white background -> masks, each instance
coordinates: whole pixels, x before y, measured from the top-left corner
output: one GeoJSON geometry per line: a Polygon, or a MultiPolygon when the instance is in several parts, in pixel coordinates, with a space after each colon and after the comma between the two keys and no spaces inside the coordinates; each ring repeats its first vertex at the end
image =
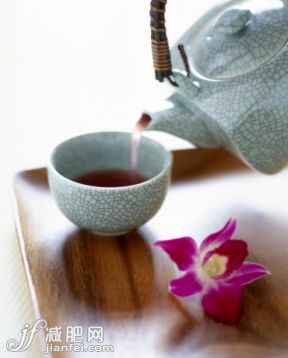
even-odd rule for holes
{"type": "MultiPolygon", "coordinates": [[[[167,89],[155,81],[151,60],[149,20],[149,0],[111,0],[107,1],[91,0],[1,0],[0,5],[0,183],[0,253],[1,257],[0,290],[1,357],[10,357],[13,353],[7,353],[4,346],[6,340],[13,337],[18,339],[25,322],[34,322],[33,315],[14,229],[10,200],[11,177],[15,171],[44,165],[53,146],[64,138],[85,132],[107,130],[131,130],[141,111],[153,101],[157,101],[168,93],[167,89]]],[[[170,0],[167,6],[167,25],[171,46],[190,24],[206,8],[213,5],[214,0],[170,0]]],[[[32,358],[41,356],[36,342],[28,352],[19,354],[19,356],[32,358]]],[[[169,143],[169,137],[163,139],[169,143]]]]}

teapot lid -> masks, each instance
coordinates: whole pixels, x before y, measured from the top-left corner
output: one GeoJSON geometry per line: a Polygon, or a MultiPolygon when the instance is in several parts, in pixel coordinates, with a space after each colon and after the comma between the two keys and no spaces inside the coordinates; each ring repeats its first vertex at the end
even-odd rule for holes
{"type": "Polygon", "coordinates": [[[257,7],[257,1],[234,1],[221,8],[216,9],[214,16],[210,16],[208,21],[199,22],[197,26],[197,33],[187,35],[184,43],[188,45],[186,49],[188,55],[196,72],[205,77],[219,79],[225,79],[248,73],[256,69],[274,57],[284,46],[288,40],[288,6],[279,0],[275,0],[265,1],[261,0],[261,4],[257,7]]]}

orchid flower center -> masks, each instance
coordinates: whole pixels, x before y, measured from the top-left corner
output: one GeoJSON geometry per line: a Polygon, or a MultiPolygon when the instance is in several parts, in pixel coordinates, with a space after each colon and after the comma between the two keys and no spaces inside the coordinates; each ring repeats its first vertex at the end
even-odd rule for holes
{"type": "Polygon", "coordinates": [[[217,254],[213,254],[203,266],[203,268],[207,275],[210,277],[216,276],[220,275],[224,273],[226,269],[227,258],[224,256],[217,254]]]}

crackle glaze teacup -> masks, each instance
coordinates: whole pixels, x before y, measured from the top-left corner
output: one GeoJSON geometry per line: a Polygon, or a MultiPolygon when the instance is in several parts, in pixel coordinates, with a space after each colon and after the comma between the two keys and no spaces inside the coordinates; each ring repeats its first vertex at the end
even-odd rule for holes
{"type": "Polygon", "coordinates": [[[122,132],[100,132],[82,135],[69,139],[58,145],[52,153],[48,166],[48,174],[50,189],[59,208],[65,216],[79,227],[104,235],[119,235],[130,231],[144,224],[156,214],[163,202],[169,185],[172,160],[171,153],[156,141],[142,136],[140,141],[137,168],[137,172],[148,179],[140,184],[118,187],[102,187],[80,184],[72,179],[91,171],[100,170],[130,170],[131,134],[122,132]]]}

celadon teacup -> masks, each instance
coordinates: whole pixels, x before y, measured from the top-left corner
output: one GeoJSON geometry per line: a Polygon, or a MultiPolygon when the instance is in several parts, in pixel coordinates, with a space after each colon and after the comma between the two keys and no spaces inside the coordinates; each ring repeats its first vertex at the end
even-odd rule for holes
{"type": "Polygon", "coordinates": [[[155,140],[142,136],[140,142],[138,153],[137,173],[149,179],[139,184],[120,187],[102,187],[80,184],[72,179],[91,171],[116,170],[131,170],[131,134],[122,132],[97,132],[78,136],[67,140],[58,145],[52,152],[48,165],[48,176],[50,189],[60,210],[72,222],[78,226],[101,235],[120,235],[128,232],[144,224],[155,215],[163,203],[170,181],[172,158],[171,153],[155,140]]]}

